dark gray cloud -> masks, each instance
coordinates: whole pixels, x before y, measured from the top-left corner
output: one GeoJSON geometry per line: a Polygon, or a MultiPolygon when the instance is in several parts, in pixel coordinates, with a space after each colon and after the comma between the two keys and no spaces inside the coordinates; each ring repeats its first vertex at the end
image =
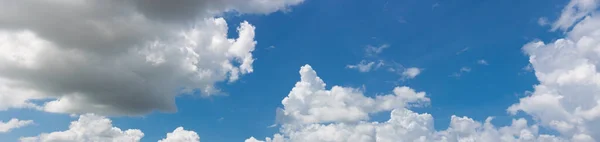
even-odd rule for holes
{"type": "Polygon", "coordinates": [[[245,1],[239,0],[175,0],[171,1],[151,0],[144,1],[96,0],[69,1],[65,0],[50,1],[35,0],[0,0],[0,55],[0,111],[12,108],[33,108],[51,112],[68,113],[97,113],[107,115],[139,115],[155,110],[170,112],[176,111],[174,99],[180,93],[194,89],[199,89],[207,96],[218,93],[219,89],[214,87],[213,83],[227,81],[234,82],[241,76],[252,72],[253,59],[252,54],[256,43],[254,39],[254,26],[246,22],[242,23],[238,29],[239,37],[235,39],[227,39],[228,26],[224,19],[212,17],[224,12],[231,11],[262,14],[284,9],[292,5],[301,3],[303,0],[274,0],[270,1],[254,0],[245,1]],[[34,104],[32,100],[47,100],[46,104],[34,104]]]}

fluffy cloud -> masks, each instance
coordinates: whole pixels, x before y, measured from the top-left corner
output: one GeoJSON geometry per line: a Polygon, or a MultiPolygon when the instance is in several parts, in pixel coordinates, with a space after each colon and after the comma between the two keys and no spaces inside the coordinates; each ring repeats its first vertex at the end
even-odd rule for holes
{"type": "Polygon", "coordinates": [[[412,79],[414,78],[421,73],[421,69],[419,68],[411,67],[413,68],[408,68],[403,71],[401,75],[402,75],[403,78],[412,79]]]}
{"type": "Polygon", "coordinates": [[[182,127],[177,127],[172,133],[168,133],[166,138],[158,141],[159,142],[200,142],[200,138],[196,132],[192,131],[184,130],[184,128],[182,127]]]}
{"type": "Polygon", "coordinates": [[[12,118],[12,119],[6,122],[4,122],[0,121],[0,133],[4,133],[9,132],[14,129],[24,127],[30,125],[34,123],[33,120],[21,120],[14,118],[12,118]]]}
{"type": "Polygon", "coordinates": [[[574,28],[572,32],[579,32],[583,30],[578,28],[590,29],[594,29],[586,34],[574,33],[569,33],[569,35],[581,35],[579,36],[568,36],[567,38],[556,40],[555,42],[546,44],[540,41],[531,43],[524,46],[523,49],[530,57],[530,62],[540,83],[535,86],[535,90],[531,95],[521,99],[519,103],[513,105],[508,110],[513,113],[523,111],[539,119],[543,125],[554,129],[565,135],[572,136],[577,136],[588,135],[596,139],[600,139],[600,96],[600,74],[598,71],[598,67],[600,59],[600,35],[597,34],[600,30],[597,26],[600,23],[596,17],[588,17],[574,28]]]}
{"type": "Polygon", "coordinates": [[[278,110],[278,121],[283,124],[293,123],[298,124],[323,123],[328,122],[355,122],[369,119],[369,114],[383,111],[387,111],[398,108],[403,108],[409,104],[417,103],[416,105],[429,102],[429,99],[425,97],[425,92],[417,92],[407,87],[397,87],[393,89],[393,94],[376,96],[372,98],[364,96],[358,89],[338,86],[333,86],[330,90],[326,89],[326,85],[316,73],[310,65],[306,65],[301,68],[300,73],[301,79],[290,92],[287,97],[283,99],[282,103],[284,107],[278,110]]]}
{"type": "MultiPolygon", "coordinates": [[[[282,102],[284,108],[277,111],[278,120],[283,117],[285,121],[279,121],[281,124],[280,133],[276,134],[271,138],[266,138],[266,142],[301,142],[305,141],[318,142],[342,142],[346,141],[359,142],[370,142],[374,141],[385,142],[410,141],[435,141],[446,142],[483,141],[490,142],[565,141],[570,140],[548,135],[539,134],[537,125],[529,125],[525,119],[515,119],[510,126],[497,128],[491,124],[492,118],[488,118],[483,124],[467,117],[452,116],[449,128],[442,131],[436,131],[433,126],[433,117],[429,114],[419,114],[407,109],[407,104],[412,104],[429,101],[424,92],[417,92],[407,87],[398,87],[393,90],[394,94],[370,98],[365,96],[357,89],[335,86],[328,90],[324,89],[325,83],[318,77],[316,73],[309,65],[304,65],[300,71],[301,79],[282,102]],[[369,122],[369,115],[374,112],[391,111],[390,120],[383,122],[369,122]]],[[[572,140],[584,140],[590,137],[582,136],[574,136],[572,140]]],[[[255,138],[251,137],[245,142],[261,142],[255,138]]]]}
{"type": "Polygon", "coordinates": [[[594,11],[598,2],[593,0],[573,0],[565,8],[559,20],[554,25],[561,25],[560,29],[573,29],[566,32],[566,37],[549,43],[545,43],[541,41],[537,41],[526,44],[523,48],[524,52],[530,56],[529,60],[532,68],[537,78],[540,83],[535,86],[533,91],[530,95],[520,99],[520,101],[507,109],[513,114],[521,111],[533,116],[544,126],[555,130],[566,136],[571,136],[579,140],[600,140],[600,95],[600,72],[598,71],[600,63],[600,28],[600,17],[593,14],[578,22],[572,20],[582,18],[586,15],[594,11]]]}
{"type": "Polygon", "coordinates": [[[154,0],[144,1],[86,0],[80,1],[0,0],[3,11],[0,15],[0,111],[12,108],[31,108],[60,113],[86,113],[90,112],[105,115],[135,115],[147,113],[153,110],[169,112],[176,111],[174,99],[178,94],[198,89],[206,96],[220,93],[214,83],[226,81],[233,82],[243,75],[253,72],[252,64],[254,60],[252,54],[255,47],[254,34],[255,27],[245,21],[241,23],[237,30],[240,35],[236,38],[229,38],[227,22],[221,18],[211,17],[226,12],[254,13],[265,14],[279,10],[286,10],[289,6],[301,3],[304,0],[188,0],[168,1],[154,0]],[[43,104],[34,104],[33,100],[50,100],[43,104]]]}
{"type": "Polygon", "coordinates": [[[131,129],[123,131],[119,128],[112,126],[112,121],[104,117],[91,114],[84,114],[76,121],[71,122],[68,130],[49,133],[44,133],[34,137],[25,137],[21,138],[22,142],[82,142],[84,141],[89,142],[135,142],[139,141],[145,135],[139,130],[135,129],[131,129]]]}

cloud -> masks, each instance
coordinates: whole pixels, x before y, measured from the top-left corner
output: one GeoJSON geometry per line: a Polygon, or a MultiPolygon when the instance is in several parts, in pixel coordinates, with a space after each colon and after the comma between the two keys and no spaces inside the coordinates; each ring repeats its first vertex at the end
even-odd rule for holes
{"type": "Polygon", "coordinates": [[[34,121],[32,120],[21,120],[14,118],[13,118],[6,122],[0,121],[0,133],[5,133],[9,132],[14,129],[23,127],[34,124],[34,121]]]}
{"type": "Polygon", "coordinates": [[[534,71],[539,84],[534,86],[534,90],[531,94],[520,99],[518,103],[514,104],[507,109],[510,113],[515,114],[519,112],[524,112],[532,116],[538,120],[542,126],[546,127],[559,132],[563,135],[573,137],[582,141],[587,139],[596,140],[600,140],[600,99],[597,94],[600,94],[600,72],[598,72],[600,57],[600,35],[596,34],[600,31],[600,17],[593,14],[576,23],[570,20],[576,19],[584,13],[593,11],[596,5],[596,1],[573,0],[565,8],[558,23],[559,28],[563,28],[570,24],[575,24],[572,30],[567,32],[566,37],[547,43],[540,41],[534,41],[523,46],[523,51],[529,56],[530,68],[534,71]]]}
{"type": "MultiPolygon", "coordinates": [[[[452,116],[449,128],[437,132],[434,127],[432,115],[426,113],[420,114],[407,109],[408,104],[421,103],[429,101],[424,92],[417,92],[407,87],[395,87],[393,95],[377,96],[373,98],[367,97],[356,89],[337,86],[333,86],[331,90],[326,90],[324,82],[318,77],[316,73],[308,64],[300,68],[301,79],[282,102],[284,108],[276,111],[278,120],[282,120],[281,117],[288,118],[287,121],[278,121],[282,124],[279,132],[271,137],[264,138],[266,142],[302,142],[306,141],[317,142],[329,142],[333,141],[340,142],[348,141],[359,142],[370,142],[374,141],[385,142],[408,141],[446,141],[450,142],[461,141],[484,141],[488,142],[513,141],[564,141],[568,139],[549,135],[540,134],[538,125],[529,125],[525,119],[514,119],[511,125],[498,128],[491,124],[492,117],[486,119],[485,123],[477,122],[467,117],[452,116]],[[377,112],[390,112],[390,120],[382,122],[369,121],[369,116],[377,112]]],[[[245,142],[262,142],[254,137],[250,137],[245,142]]],[[[577,140],[589,138],[584,135],[572,138],[577,140]]]]}
{"type": "Polygon", "coordinates": [[[598,5],[598,1],[596,0],[571,0],[565,8],[563,9],[561,14],[558,20],[553,23],[552,27],[552,31],[554,31],[558,29],[565,31],[566,31],[580,20],[596,10],[596,9],[598,5]]]}
{"type": "Polygon", "coordinates": [[[299,4],[304,0],[274,0],[266,2],[261,0],[195,0],[163,1],[159,0],[139,1],[115,1],[97,0],[75,1],[40,1],[28,0],[16,1],[4,0],[0,6],[3,11],[0,15],[0,110],[15,108],[30,108],[59,113],[94,113],[104,115],[140,115],[156,110],[164,112],[176,112],[175,98],[178,94],[199,91],[205,96],[219,94],[219,89],[213,85],[219,82],[234,82],[242,76],[253,72],[253,52],[256,44],[254,31],[255,27],[246,22],[239,23],[237,38],[229,38],[227,22],[221,18],[212,18],[225,12],[253,13],[264,14],[280,10],[287,10],[289,6],[299,4]]]}
{"type": "Polygon", "coordinates": [[[537,22],[539,24],[537,25],[543,26],[550,25],[550,23],[546,17],[540,17],[537,22]]]}
{"type": "Polygon", "coordinates": [[[177,127],[172,133],[168,133],[166,138],[158,141],[159,142],[200,142],[200,138],[196,132],[192,131],[184,130],[184,128],[182,127],[177,127]]]}
{"type": "Polygon", "coordinates": [[[138,142],[145,135],[140,130],[136,129],[120,130],[122,129],[113,126],[111,120],[104,117],[92,114],[85,114],[80,116],[78,120],[72,122],[68,130],[48,133],[43,133],[37,136],[31,137],[24,137],[19,140],[25,142],[55,142],[59,141],[63,142],[68,141],[77,142],[90,141],[97,142],[101,141],[126,142],[138,142]]]}
{"type": "Polygon", "coordinates": [[[490,64],[486,61],[487,60],[481,59],[477,61],[477,64],[484,65],[488,65],[490,64]]]}
{"type": "Polygon", "coordinates": [[[300,71],[301,79],[290,92],[287,97],[283,99],[282,103],[284,107],[279,109],[277,115],[278,124],[303,124],[333,122],[355,122],[369,119],[369,114],[405,107],[406,105],[415,103],[420,104],[430,102],[423,92],[417,92],[407,87],[395,87],[392,94],[375,96],[374,98],[364,96],[362,92],[358,89],[338,86],[334,86],[329,90],[325,88],[325,84],[312,68],[310,65],[304,65],[300,71]]]}
{"type": "Polygon", "coordinates": [[[376,56],[381,53],[383,52],[383,50],[390,47],[388,44],[382,44],[384,45],[376,46],[368,45],[365,50],[366,57],[367,56],[376,56]]]}
{"type": "Polygon", "coordinates": [[[356,69],[360,72],[369,72],[373,70],[377,69],[384,65],[383,61],[379,61],[378,63],[373,62],[369,62],[365,60],[362,60],[362,61],[355,65],[347,65],[346,68],[352,69],[356,69]]]}
{"type": "Polygon", "coordinates": [[[421,69],[413,67],[412,68],[408,68],[406,69],[402,72],[402,76],[403,78],[412,79],[414,78],[421,73],[421,69]]]}

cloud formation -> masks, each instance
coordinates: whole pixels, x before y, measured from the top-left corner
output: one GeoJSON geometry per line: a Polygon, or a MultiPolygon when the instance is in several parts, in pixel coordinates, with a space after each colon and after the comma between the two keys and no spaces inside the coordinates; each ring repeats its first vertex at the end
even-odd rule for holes
{"type": "MultiPolygon", "coordinates": [[[[436,131],[433,126],[433,117],[428,113],[419,114],[407,109],[407,107],[429,102],[424,92],[417,92],[407,87],[396,87],[391,95],[377,96],[373,98],[365,96],[357,89],[337,86],[333,86],[330,91],[325,89],[325,83],[317,76],[316,72],[308,65],[304,65],[300,71],[301,79],[282,102],[285,107],[277,111],[278,120],[281,125],[280,132],[264,139],[268,142],[302,142],[306,141],[317,142],[369,142],[426,141],[454,142],[463,141],[509,142],[544,141],[564,141],[571,140],[549,135],[540,134],[538,125],[531,125],[524,119],[514,119],[511,125],[498,128],[491,124],[492,116],[482,123],[467,117],[452,116],[449,128],[441,131],[436,131]],[[390,120],[383,122],[369,122],[369,116],[376,112],[390,112],[390,120]]],[[[590,137],[580,136],[574,136],[572,140],[577,141],[586,140],[590,137]]],[[[250,137],[245,142],[261,142],[254,137],[250,137]]]]}
{"type": "Polygon", "coordinates": [[[21,120],[14,118],[13,118],[6,122],[0,121],[0,133],[5,133],[9,132],[14,129],[24,127],[30,125],[31,125],[35,122],[32,120],[21,120]]]}
{"type": "Polygon", "coordinates": [[[283,108],[278,109],[277,118],[280,124],[306,124],[315,123],[338,122],[355,122],[369,119],[369,114],[405,107],[410,103],[426,103],[430,100],[425,97],[425,92],[417,92],[407,87],[395,87],[392,94],[386,95],[380,95],[373,98],[364,96],[358,89],[338,86],[334,86],[329,90],[325,88],[326,84],[317,75],[310,65],[304,65],[300,71],[301,79],[290,92],[287,97],[282,100],[283,108]]]}
{"type": "Polygon", "coordinates": [[[412,79],[416,77],[416,76],[420,74],[422,69],[414,67],[410,68],[405,69],[402,73],[402,76],[403,78],[412,79]]]}
{"type": "Polygon", "coordinates": [[[71,122],[68,130],[48,133],[44,133],[37,136],[31,137],[24,137],[19,140],[25,142],[85,142],[138,142],[145,135],[140,130],[136,129],[121,130],[121,128],[113,127],[112,122],[110,119],[100,116],[92,114],[85,114],[80,116],[78,120],[71,122]]]}
{"type": "Polygon", "coordinates": [[[600,17],[593,14],[586,17],[578,23],[573,23],[572,19],[582,18],[582,14],[591,12],[597,5],[597,1],[583,0],[572,0],[563,11],[561,18],[554,24],[563,29],[573,28],[566,33],[566,37],[549,43],[545,43],[541,41],[535,41],[525,45],[522,50],[529,56],[529,61],[534,72],[540,84],[535,85],[534,90],[531,95],[521,98],[519,102],[511,106],[508,111],[514,114],[520,112],[524,112],[531,115],[539,121],[541,125],[557,131],[566,136],[579,137],[586,137],[595,140],[600,140],[600,99],[597,94],[600,94],[600,73],[598,69],[600,58],[600,35],[596,33],[600,32],[600,17]],[[573,9],[579,9],[575,13],[573,9]]]}
{"type": "Polygon", "coordinates": [[[204,96],[219,94],[219,89],[213,85],[218,82],[234,82],[244,75],[253,72],[253,58],[252,54],[256,44],[254,31],[255,27],[245,21],[241,23],[237,30],[239,35],[237,38],[229,38],[227,22],[223,19],[212,17],[227,12],[252,13],[265,14],[284,9],[300,3],[304,0],[274,0],[270,1],[254,0],[190,0],[162,1],[158,0],[140,1],[89,0],[75,1],[1,0],[0,27],[0,110],[15,108],[30,108],[59,113],[94,113],[104,115],[140,115],[156,110],[167,112],[176,112],[175,97],[179,94],[199,90],[204,96]],[[32,103],[35,100],[50,100],[41,104],[32,103]]]}
{"type": "Polygon", "coordinates": [[[183,127],[177,127],[173,132],[169,133],[167,133],[167,137],[164,139],[157,141],[160,142],[200,142],[200,138],[196,132],[192,131],[185,130],[183,127]]]}

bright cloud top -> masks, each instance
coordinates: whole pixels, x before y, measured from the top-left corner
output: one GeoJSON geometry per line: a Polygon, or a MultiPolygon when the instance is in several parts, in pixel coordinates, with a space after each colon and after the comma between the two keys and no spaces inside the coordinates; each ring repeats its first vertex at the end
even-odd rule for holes
{"type": "Polygon", "coordinates": [[[167,137],[164,139],[157,141],[160,142],[200,142],[200,138],[196,132],[192,131],[185,130],[183,127],[177,127],[173,132],[169,133],[167,133],[167,137]]]}
{"type": "MultiPolygon", "coordinates": [[[[533,42],[524,46],[523,49],[529,56],[529,60],[535,72],[536,77],[540,82],[535,88],[534,92],[529,96],[523,98],[516,104],[507,109],[513,114],[522,111],[533,116],[544,126],[551,128],[567,136],[580,136],[591,137],[597,140],[600,139],[600,99],[598,94],[600,94],[600,75],[598,69],[600,58],[600,17],[594,15],[587,17],[580,22],[575,24],[572,30],[567,33],[568,37],[549,43],[545,43],[541,41],[533,42]]],[[[587,11],[588,13],[590,7],[596,7],[596,1],[574,0],[563,11],[563,15],[556,24],[562,25],[565,14],[577,17],[587,11]],[[580,9],[582,13],[572,13],[572,9],[580,9]]]]}
{"type": "Polygon", "coordinates": [[[144,1],[127,1],[95,0],[73,1],[1,0],[0,27],[0,111],[12,108],[34,108],[50,112],[65,113],[93,113],[105,115],[139,115],[155,110],[170,112],[176,111],[174,99],[177,95],[198,89],[206,96],[218,94],[219,90],[213,84],[226,81],[234,82],[244,75],[252,72],[254,59],[252,53],[255,48],[255,27],[245,21],[241,23],[237,30],[239,35],[237,38],[229,38],[227,22],[223,19],[211,17],[226,12],[257,13],[263,14],[286,9],[290,6],[300,3],[304,0],[274,0],[270,1],[250,0],[185,0],[173,2],[156,0],[144,1]],[[51,100],[43,104],[34,104],[32,100],[51,100]]]}
{"type": "Polygon", "coordinates": [[[398,87],[394,88],[393,94],[378,96],[372,98],[364,96],[358,89],[338,86],[334,86],[329,90],[325,89],[326,85],[316,73],[310,65],[304,65],[300,71],[301,79],[290,92],[287,97],[283,99],[282,103],[284,107],[278,110],[278,121],[283,124],[292,123],[305,124],[331,122],[355,122],[369,119],[369,114],[384,111],[388,111],[397,108],[402,108],[411,103],[426,103],[430,101],[425,96],[425,92],[417,92],[407,87],[398,87]]]}
{"type": "MultiPolygon", "coordinates": [[[[279,133],[270,138],[266,138],[266,142],[303,142],[307,141],[316,142],[369,142],[373,141],[386,142],[409,141],[445,141],[450,142],[467,141],[506,142],[529,141],[562,141],[571,140],[549,135],[539,134],[539,129],[537,125],[529,125],[525,119],[515,119],[510,126],[497,128],[491,124],[491,116],[483,124],[467,117],[452,116],[449,129],[441,131],[436,131],[433,126],[433,117],[429,114],[419,114],[407,109],[407,103],[428,102],[424,92],[417,92],[407,87],[396,87],[393,91],[393,95],[378,96],[371,98],[364,96],[358,89],[335,86],[330,90],[325,89],[325,83],[318,77],[316,73],[309,65],[304,65],[300,71],[301,79],[282,102],[285,107],[277,112],[278,119],[282,125],[279,133]],[[390,120],[383,122],[369,122],[369,116],[373,112],[391,111],[390,120]]],[[[589,140],[589,137],[581,136],[573,136],[573,141],[589,140]]],[[[260,142],[256,138],[252,137],[245,142],[260,142]]]]}
{"type": "Polygon", "coordinates": [[[68,130],[49,133],[44,133],[34,137],[25,137],[21,138],[21,142],[64,142],[66,141],[77,142],[136,142],[140,140],[144,135],[140,130],[136,129],[121,130],[120,128],[114,127],[112,126],[112,122],[110,119],[100,116],[92,114],[85,114],[80,116],[78,120],[72,122],[68,130]]]}

